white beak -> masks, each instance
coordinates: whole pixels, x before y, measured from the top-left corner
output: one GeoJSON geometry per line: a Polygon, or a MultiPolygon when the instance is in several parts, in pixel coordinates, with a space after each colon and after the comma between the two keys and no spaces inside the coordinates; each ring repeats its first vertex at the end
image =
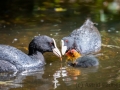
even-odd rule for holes
{"type": "Polygon", "coordinates": [[[61,40],[61,51],[63,56],[65,54],[67,50],[67,46],[64,45],[64,42],[65,41],[61,40]]]}
{"type": "Polygon", "coordinates": [[[54,40],[52,37],[53,41],[55,48],[54,47],[53,52],[56,56],[61,57],[61,54],[58,48],[57,48],[55,40],[54,40]]]}

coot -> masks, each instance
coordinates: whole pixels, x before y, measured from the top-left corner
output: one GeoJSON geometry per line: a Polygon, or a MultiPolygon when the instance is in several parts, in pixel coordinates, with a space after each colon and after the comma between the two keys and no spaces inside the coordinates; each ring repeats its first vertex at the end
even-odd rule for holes
{"type": "Polygon", "coordinates": [[[17,48],[7,45],[0,45],[0,72],[13,72],[33,70],[37,69],[45,65],[45,62],[43,54],[45,52],[52,52],[59,57],[61,57],[61,54],[56,45],[56,43],[54,39],[49,37],[50,36],[43,35],[42,36],[38,36],[36,37],[30,42],[29,47],[29,51],[28,55],[24,53],[20,50],[17,49],[17,48]]]}
{"type": "MultiPolygon", "coordinates": [[[[74,49],[81,55],[79,56],[84,56],[84,57],[89,54],[94,54],[100,51],[101,49],[101,36],[97,28],[95,27],[93,22],[89,19],[87,19],[83,25],[79,28],[73,31],[69,36],[65,37],[63,37],[61,41],[62,45],[61,47],[62,55],[63,55],[69,51],[73,49],[74,49]]],[[[97,65],[95,64],[94,63],[90,65],[93,66],[97,65]]],[[[92,62],[92,60],[91,58],[89,61],[91,61],[91,64],[92,62]]],[[[84,60],[82,57],[81,59],[78,60],[81,60],[82,58],[84,62],[84,60]]],[[[78,65],[81,66],[83,65],[78,65]]],[[[89,59],[85,59],[87,60],[89,59]]]]}

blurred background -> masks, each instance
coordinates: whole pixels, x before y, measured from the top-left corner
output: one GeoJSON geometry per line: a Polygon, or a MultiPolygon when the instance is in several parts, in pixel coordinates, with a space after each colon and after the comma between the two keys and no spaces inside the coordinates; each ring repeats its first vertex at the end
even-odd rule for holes
{"type": "Polygon", "coordinates": [[[35,36],[42,35],[47,35],[54,38],[56,40],[59,50],[60,48],[60,41],[63,37],[67,36],[75,29],[80,27],[84,22],[87,18],[91,18],[92,21],[98,24],[94,26],[96,26],[100,32],[102,39],[102,47],[101,52],[102,56],[98,57],[100,64],[98,67],[88,68],[76,68],[68,66],[65,63],[66,57],[63,56],[63,62],[61,63],[59,59],[51,53],[44,54],[47,63],[42,71],[32,74],[13,76],[12,78],[7,76],[3,78],[3,74],[0,75],[0,78],[3,82],[0,81],[0,89],[3,90],[63,90],[61,89],[68,90],[75,90],[80,88],[78,87],[84,87],[81,89],[90,90],[96,89],[103,90],[116,90],[120,89],[120,69],[119,71],[120,65],[120,10],[120,0],[0,0],[0,44],[5,44],[13,46],[21,50],[27,54],[28,50],[27,48],[30,42],[35,36]],[[93,83],[95,85],[100,82],[100,86],[95,86],[91,87],[85,84],[87,83],[89,84],[93,83]],[[109,86],[113,84],[118,86],[109,86]]]}
{"type": "Polygon", "coordinates": [[[22,25],[26,27],[29,26],[35,26],[40,25],[46,22],[48,23],[51,22],[61,23],[66,21],[70,19],[71,18],[70,22],[76,22],[76,23],[80,21],[84,22],[87,17],[89,17],[93,20],[98,23],[104,23],[106,22],[113,25],[112,22],[116,22],[118,24],[120,17],[119,18],[120,10],[120,1],[118,0],[16,0],[4,0],[6,1],[1,0],[0,3],[0,28],[11,27],[13,27],[17,25],[22,25]]]}
{"type": "Polygon", "coordinates": [[[104,38],[106,34],[109,37],[108,33],[116,34],[111,36],[115,39],[113,41],[106,37],[103,40],[104,43],[108,43],[113,44],[113,43],[118,44],[119,38],[114,38],[114,36],[118,35],[119,37],[120,21],[119,23],[120,17],[120,0],[16,0],[4,0],[6,1],[1,0],[0,3],[0,31],[1,33],[0,38],[1,38],[0,42],[4,44],[9,44],[15,46],[27,46],[33,36],[42,34],[41,35],[45,34],[50,36],[58,40],[59,41],[63,36],[67,36],[73,30],[80,27],[84,22],[87,18],[91,18],[93,22],[98,24],[99,25],[96,25],[104,38]],[[110,42],[108,41],[112,41],[112,43],[110,42]]]}

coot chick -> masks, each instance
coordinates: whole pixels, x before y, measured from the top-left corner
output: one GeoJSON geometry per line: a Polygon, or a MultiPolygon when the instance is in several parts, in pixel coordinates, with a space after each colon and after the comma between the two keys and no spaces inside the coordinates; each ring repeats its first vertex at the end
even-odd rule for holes
{"type": "Polygon", "coordinates": [[[70,62],[68,62],[68,64],[75,67],[83,67],[83,68],[86,68],[86,67],[96,66],[99,65],[99,62],[98,59],[94,55],[85,55],[85,56],[80,56],[80,54],[75,49],[72,49],[70,50],[66,53],[66,56],[67,56],[67,61],[70,61],[70,62]],[[71,62],[72,61],[72,62],[71,62]]]}
{"type": "Polygon", "coordinates": [[[44,35],[42,36],[38,36],[36,37],[30,42],[29,47],[29,51],[28,55],[24,53],[20,50],[17,49],[17,48],[7,45],[0,45],[0,72],[13,72],[26,71],[35,70],[39,68],[40,68],[45,65],[45,61],[44,58],[43,53],[48,52],[53,52],[56,56],[61,57],[61,54],[56,45],[56,43],[54,39],[44,35]]]}
{"type": "MultiPolygon", "coordinates": [[[[86,62],[88,60],[89,63],[91,61],[91,66],[96,66],[97,64],[93,63],[94,60],[97,60],[97,59],[93,59],[93,61],[92,60],[93,57],[92,58],[90,57],[91,59],[88,59],[87,57],[89,56],[85,56],[90,54],[95,54],[98,53],[101,50],[101,36],[97,28],[94,26],[94,23],[89,19],[86,20],[85,23],[81,27],[75,30],[68,36],[67,37],[63,37],[61,41],[62,44],[61,44],[62,46],[61,46],[62,55],[63,55],[71,50],[74,49],[74,51],[78,52],[80,57],[81,56],[80,58],[80,63],[82,58],[83,59],[82,62],[86,62]],[[84,58],[87,58],[87,59],[84,59],[84,58]],[[84,58],[82,56],[84,56],[84,58]]],[[[82,67],[82,65],[81,64],[83,64],[83,66],[85,65],[83,63],[80,64],[79,66],[81,66],[82,67]]],[[[89,64],[85,64],[86,67],[87,67],[87,65],[88,65],[88,67],[90,66],[89,64]]],[[[75,62],[75,60],[73,60],[75,62]]],[[[71,54],[72,55],[72,54],[71,54]]]]}
{"type": "Polygon", "coordinates": [[[67,64],[69,64],[74,67],[80,67],[85,68],[94,66],[98,66],[99,65],[99,61],[98,60],[95,56],[91,55],[85,55],[87,56],[83,56],[78,58],[77,59],[75,63],[71,63],[71,62],[67,64]]]}

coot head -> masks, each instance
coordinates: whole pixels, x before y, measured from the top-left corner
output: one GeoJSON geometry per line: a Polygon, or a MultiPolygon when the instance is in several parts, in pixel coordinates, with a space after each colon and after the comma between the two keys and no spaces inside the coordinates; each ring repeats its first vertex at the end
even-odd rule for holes
{"type": "Polygon", "coordinates": [[[61,41],[61,51],[63,56],[66,52],[67,52],[72,49],[74,49],[75,45],[74,38],[72,37],[64,37],[61,41]]]}
{"type": "Polygon", "coordinates": [[[53,52],[56,56],[61,57],[61,54],[59,50],[56,45],[56,43],[54,39],[44,35],[42,36],[38,36],[36,37],[30,42],[29,47],[29,55],[31,55],[37,52],[42,52],[40,53],[49,52],[53,52]]]}

